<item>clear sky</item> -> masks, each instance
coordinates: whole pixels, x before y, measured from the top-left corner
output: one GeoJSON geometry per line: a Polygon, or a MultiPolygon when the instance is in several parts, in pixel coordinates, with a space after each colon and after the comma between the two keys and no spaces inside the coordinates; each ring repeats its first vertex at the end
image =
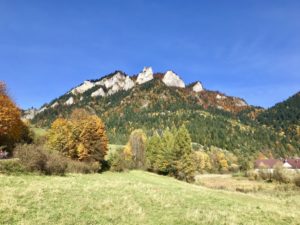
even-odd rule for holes
{"type": "Polygon", "coordinates": [[[0,0],[0,79],[7,83],[11,95],[20,107],[25,108],[33,106],[37,107],[63,94],[86,79],[98,78],[119,69],[130,75],[138,73],[145,66],[152,66],[155,73],[171,69],[181,76],[187,84],[199,79],[207,89],[220,91],[230,95],[242,97],[250,104],[268,107],[300,91],[300,0],[284,0],[178,0],[53,0],[49,1],[39,0],[0,0]]]}

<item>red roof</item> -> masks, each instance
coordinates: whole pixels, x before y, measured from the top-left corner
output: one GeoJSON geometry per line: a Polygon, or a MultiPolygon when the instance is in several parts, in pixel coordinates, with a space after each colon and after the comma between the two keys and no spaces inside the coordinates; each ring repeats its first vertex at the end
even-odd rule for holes
{"type": "Polygon", "coordinates": [[[255,168],[265,167],[269,168],[273,168],[275,165],[282,164],[282,161],[281,160],[273,159],[267,159],[263,160],[256,160],[255,163],[255,168]]]}
{"type": "Polygon", "coordinates": [[[274,159],[256,160],[255,163],[255,168],[265,167],[268,168],[275,168],[273,167],[279,164],[283,164],[285,162],[289,163],[292,167],[292,169],[300,169],[300,158],[296,159],[290,159],[282,160],[274,159]]]}
{"type": "Polygon", "coordinates": [[[296,159],[287,159],[286,161],[291,165],[293,169],[300,169],[300,158],[296,159]]]}

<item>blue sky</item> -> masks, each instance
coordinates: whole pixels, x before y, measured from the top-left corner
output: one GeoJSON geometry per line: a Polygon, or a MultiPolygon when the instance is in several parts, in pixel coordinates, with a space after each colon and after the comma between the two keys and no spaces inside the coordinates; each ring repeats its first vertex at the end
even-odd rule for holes
{"type": "Polygon", "coordinates": [[[25,108],[33,106],[37,107],[63,94],[86,79],[98,78],[118,69],[122,70],[128,74],[136,74],[145,66],[152,66],[155,72],[161,72],[171,69],[181,76],[187,84],[199,79],[207,89],[220,91],[230,95],[242,97],[250,104],[268,107],[300,91],[300,1],[254,0],[209,0],[205,1],[177,0],[91,0],[84,1],[68,0],[34,1],[0,0],[0,79],[7,83],[11,95],[20,107],[25,108]]]}

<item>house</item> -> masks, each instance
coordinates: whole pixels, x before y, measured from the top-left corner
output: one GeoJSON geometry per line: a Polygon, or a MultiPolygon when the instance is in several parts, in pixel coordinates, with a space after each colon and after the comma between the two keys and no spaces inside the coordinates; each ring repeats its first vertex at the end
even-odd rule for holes
{"type": "Polygon", "coordinates": [[[300,158],[296,159],[288,159],[286,160],[288,164],[290,164],[292,167],[292,169],[300,170],[300,158]]]}
{"type": "Polygon", "coordinates": [[[299,170],[300,172],[300,158],[296,159],[283,159],[285,160],[279,159],[270,159],[256,160],[255,163],[255,169],[257,170],[264,169],[268,169],[268,171],[273,172],[273,169],[277,166],[281,166],[286,169],[297,171],[299,170]]]}

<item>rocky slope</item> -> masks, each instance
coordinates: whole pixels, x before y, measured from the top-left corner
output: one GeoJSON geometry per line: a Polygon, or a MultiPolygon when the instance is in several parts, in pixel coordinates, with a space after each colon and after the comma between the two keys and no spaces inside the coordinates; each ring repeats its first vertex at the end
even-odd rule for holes
{"type": "Polygon", "coordinates": [[[205,90],[201,82],[197,81],[187,86],[182,79],[177,74],[172,71],[167,71],[164,73],[158,73],[154,74],[151,67],[146,67],[136,76],[131,77],[120,71],[115,71],[115,72],[96,80],[87,80],[78,86],[72,89],[62,96],[44,105],[38,110],[31,109],[25,113],[25,118],[32,119],[37,115],[42,113],[50,109],[58,108],[64,106],[71,106],[81,104],[83,102],[99,100],[101,98],[110,98],[110,96],[122,91],[133,91],[144,84],[154,80],[159,80],[168,88],[173,88],[178,91],[187,98],[194,98],[194,103],[205,107],[203,108],[213,107],[230,112],[235,113],[250,107],[244,100],[239,98],[226,96],[227,95],[221,93],[205,90]]]}

